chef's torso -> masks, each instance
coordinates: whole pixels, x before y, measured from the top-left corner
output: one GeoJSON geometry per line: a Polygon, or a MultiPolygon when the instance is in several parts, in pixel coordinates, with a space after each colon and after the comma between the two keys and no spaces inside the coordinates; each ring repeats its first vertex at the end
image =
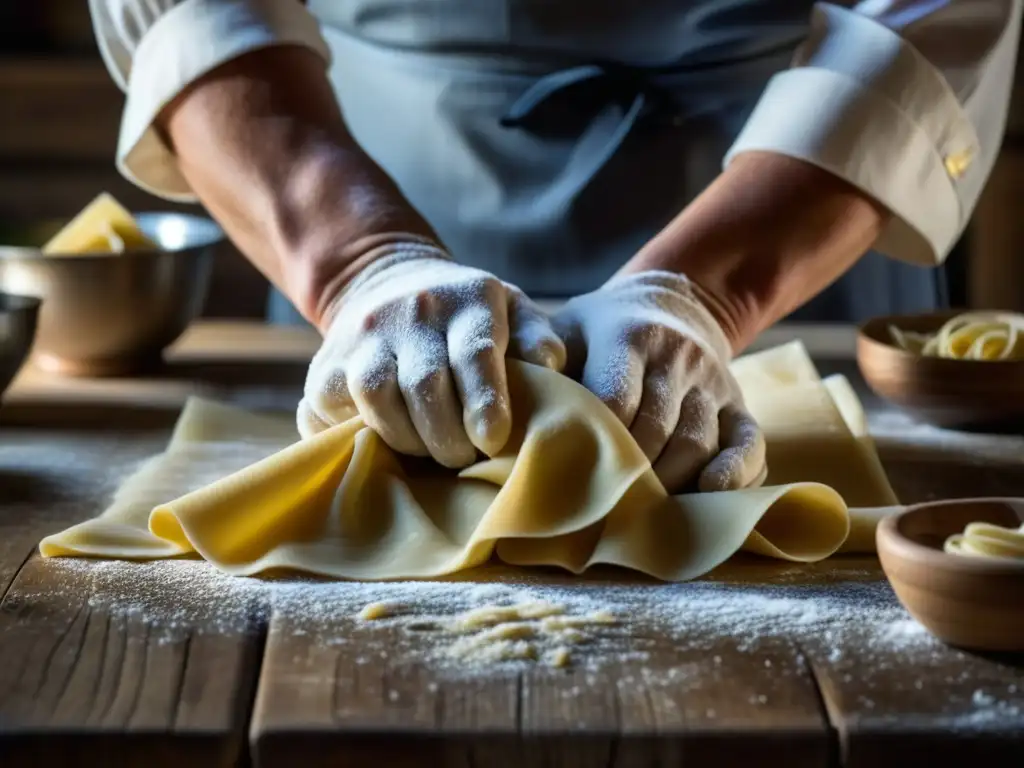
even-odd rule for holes
{"type": "Polygon", "coordinates": [[[573,294],[598,287],[720,171],[722,156],[743,124],[769,77],[787,65],[808,24],[810,0],[309,0],[334,56],[330,74],[354,137],[394,179],[461,261],[487,268],[536,296],[573,294]],[[544,94],[532,107],[521,102],[540,81],[544,94]],[[510,110],[528,113],[524,122],[502,125],[510,110]],[[613,76],[593,64],[631,65],[613,76]]]}
{"type": "MultiPolygon", "coordinates": [[[[597,288],[718,174],[723,157],[772,75],[787,67],[808,26],[813,0],[308,0],[334,55],[330,74],[352,132],[363,147],[392,176],[461,262],[487,269],[538,298],[563,298],[597,288]],[[607,64],[633,65],[624,71],[607,64]]],[[[877,314],[929,311],[945,304],[940,271],[919,268],[870,252],[839,280],[795,313],[797,319],[856,322],[877,314]]],[[[281,295],[272,296],[270,316],[290,322],[299,316],[281,295]]]]}

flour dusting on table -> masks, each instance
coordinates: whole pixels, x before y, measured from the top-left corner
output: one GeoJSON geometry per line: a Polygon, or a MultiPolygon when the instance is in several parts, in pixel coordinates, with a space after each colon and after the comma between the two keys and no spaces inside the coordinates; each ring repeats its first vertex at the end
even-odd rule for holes
{"type": "MultiPolygon", "coordinates": [[[[880,702],[892,687],[896,666],[921,670],[918,679],[908,675],[905,692],[934,723],[935,694],[946,697],[949,685],[977,682],[963,701],[951,696],[943,708],[950,727],[984,729],[1024,718],[1024,695],[1017,687],[939,677],[954,652],[934,639],[899,607],[886,582],[838,565],[835,577],[801,585],[796,569],[779,568],[780,578],[763,583],[741,579],[671,584],[584,579],[498,568],[445,581],[365,583],[333,582],[305,579],[263,580],[225,576],[203,561],[185,560],[142,563],[55,558],[45,566],[68,576],[68,594],[20,595],[22,600],[69,600],[90,584],[86,599],[91,611],[124,612],[147,621],[157,642],[178,642],[185,632],[232,633],[254,631],[254,621],[269,621],[270,643],[303,636],[360,664],[411,665],[430,668],[437,679],[508,674],[513,670],[540,667],[575,674],[568,696],[581,685],[608,685],[607,670],[613,670],[618,688],[663,686],[677,694],[703,689],[727,678],[738,656],[763,666],[765,689],[750,693],[752,706],[771,706],[771,680],[778,676],[808,676],[806,659],[847,683],[859,681],[860,709],[880,719],[913,720],[912,712],[885,713],[880,702]],[[474,609],[525,605],[559,606],[558,612],[533,620],[604,615],[616,617],[614,622],[585,622],[580,643],[537,633],[501,638],[503,643],[478,655],[450,653],[459,636],[447,630],[474,609]],[[376,619],[359,615],[372,603],[388,606],[376,619]]],[[[485,623],[484,632],[503,625],[485,623]]]]}
{"type": "Polygon", "coordinates": [[[1005,459],[1009,456],[1020,456],[1024,446],[1024,437],[1012,435],[998,435],[975,433],[939,427],[916,420],[905,412],[894,410],[883,410],[870,413],[868,418],[870,434],[880,447],[889,446],[899,448],[914,449],[943,453],[947,459],[954,455],[958,461],[965,459],[975,459],[980,463],[992,455],[1005,459]]]}

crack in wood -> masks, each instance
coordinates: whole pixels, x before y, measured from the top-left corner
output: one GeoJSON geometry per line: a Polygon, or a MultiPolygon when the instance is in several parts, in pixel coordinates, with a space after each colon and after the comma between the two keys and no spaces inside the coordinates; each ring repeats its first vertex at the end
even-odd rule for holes
{"type": "Polygon", "coordinates": [[[181,715],[182,697],[187,670],[188,670],[191,648],[193,640],[193,631],[189,630],[186,634],[183,645],[182,654],[177,677],[172,698],[174,702],[174,712],[172,724],[174,728],[178,727],[181,715]]]}
{"type": "Polygon", "coordinates": [[[86,602],[82,629],[78,636],[73,653],[73,658],[66,671],[53,699],[50,714],[51,719],[55,714],[67,691],[75,671],[83,656],[83,652],[88,636],[89,628],[92,621],[93,612],[86,602]]]}
{"type": "Polygon", "coordinates": [[[254,723],[254,716],[259,687],[263,679],[267,657],[266,651],[268,642],[271,611],[256,610],[250,615],[246,630],[247,634],[252,634],[253,640],[251,648],[242,660],[242,674],[246,684],[242,686],[237,699],[237,710],[242,723],[238,732],[239,742],[234,749],[237,755],[237,768],[247,768],[256,764],[255,756],[258,733],[254,723]]]}
{"type": "Polygon", "coordinates": [[[518,670],[516,678],[516,692],[515,727],[516,733],[522,735],[523,731],[523,710],[524,704],[523,700],[525,691],[524,678],[524,673],[518,670]]]}
{"type": "Polygon", "coordinates": [[[4,605],[10,592],[22,571],[33,555],[36,551],[38,545],[32,545],[12,574],[10,578],[5,585],[0,596],[0,608],[4,605]]]}
{"type": "Polygon", "coordinates": [[[615,731],[610,737],[608,748],[607,768],[615,768],[619,753],[623,730],[622,703],[620,697],[620,691],[617,685],[614,694],[611,698],[615,727],[615,731]]]}
{"type": "MultiPolygon", "coordinates": [[[[149,658],[149,645],[151,625],[149,621],[142,621],[143,635],[141,640],[142,658],[139,664],[139,673],[129,707],[127,708],[128,716],[126,726],[130,727],[132,718],[138,711],[138,707],[142,694],[146,678],[146,670],[149,658]]],[[[130,631],[131,622],[126,622],[126,631],[130,631]]]]}
{"type": "Polygon", "coordinates": [[[99,721],[101,724],[107,721],[112,711],[124,681],[127,653],[128,635],[128,621],[123,612],[109,611],[108,616],[108,625],[116,619],[122,625],[119,634],[120,640],[118,653],[115,657],[117,664],[117,677],[110,689],[109,697],[100,717],[99,721]]]}
{"type": "Polygon", "coordinates": [[[50,672],[54,658],[66,639],[73,629],[83,611],[87,609],[87,601],[83,601],[79,606],[72,618],[58,636],[55,643],[52,645],[45,655],[42,664],[42,671],[38,682],[33,693],[33,699],[38,700],[40,694],[42,690],[46,685],[50,677],[50,672]]]}
{"type": "Polygon", "coordinates": [[[828,768],[834,768],[846,764],[847,746],[847,740],[845,730],[841,725],[842,720],[841,716],[828,697],[826,691],[828,685],[826,676],[818,667],[812,657],[800,643],[794,640],[792,644],[799,662],[805,665],[811,679],[819,708],[828,728],[828,768]]]}
{"type": "Polygon", "coordinates": [[[100,707],[100,697],[103,680],[106,679],[108,662],[110,663],[110,651],[108,647],[111,637],[111,614],[110,610],[103,610],[105,618],[102,637],[99,642],[101,653],[99,668],[94,679],[92,695],[92,706],[85,722],[91,724],[101,723],[110,704],[109,698],[106,707],[100,707]]]}

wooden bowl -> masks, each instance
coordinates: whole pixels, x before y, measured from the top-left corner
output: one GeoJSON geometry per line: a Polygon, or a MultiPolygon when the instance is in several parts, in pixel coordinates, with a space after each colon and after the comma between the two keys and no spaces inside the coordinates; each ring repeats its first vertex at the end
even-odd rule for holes
{"type": "Polygon", "coordinates": [[[1009,527],[1019,526],[1024,520],[1024,499],[969,499],[928,503],[909,507],[903,512],[884,519],[876,531],[876,541],[881,565],[899,600],[913,617],[944,642],[966,649],[994,652],[1024,652],[1024,562],[947,554],[942,549],[947,536],[961,532],[970,522],[986,522],[1009,527]]]}
{"type": "Polygon", "coordinates": [[[873,392],[885,400],[907,411],[920,420],[942,427],[1004,432],[1022,430],[1024,423],[1024,361],[970,361],[920,356],[897,347],[889,334],[890,324],[900,329],[918,332],[935,332],[947,321],[962,312],[946,312],[937,314],[884,316],[871,319],[859,328],[857,340],[857,362],[862,375],[873,392]]]}

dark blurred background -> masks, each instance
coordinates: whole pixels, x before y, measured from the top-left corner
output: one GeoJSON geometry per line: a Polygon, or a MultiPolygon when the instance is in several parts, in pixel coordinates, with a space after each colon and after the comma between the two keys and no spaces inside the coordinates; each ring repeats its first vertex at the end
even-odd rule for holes
{"type": "MultiPolygon", "coordinates": [[[[122,95],[109,78],[96,48],[85,0],[0,0],[0,224],[10,224],[37,218],[66,218],[76,213],[100,191],[108,191],[133,210],[169,207],[126,182],[113,166],[122,95]]],[[[951,302],[957,306],[1013,309],[1024,312],[1024,80],[1019,69],[1007,135],[999,160],[970,227],[946,265],[951,302]]],[[[263,277],[229,246],[219,256],[204,315],[219,317],[263,317],[268,287],[263,277]]]]}

